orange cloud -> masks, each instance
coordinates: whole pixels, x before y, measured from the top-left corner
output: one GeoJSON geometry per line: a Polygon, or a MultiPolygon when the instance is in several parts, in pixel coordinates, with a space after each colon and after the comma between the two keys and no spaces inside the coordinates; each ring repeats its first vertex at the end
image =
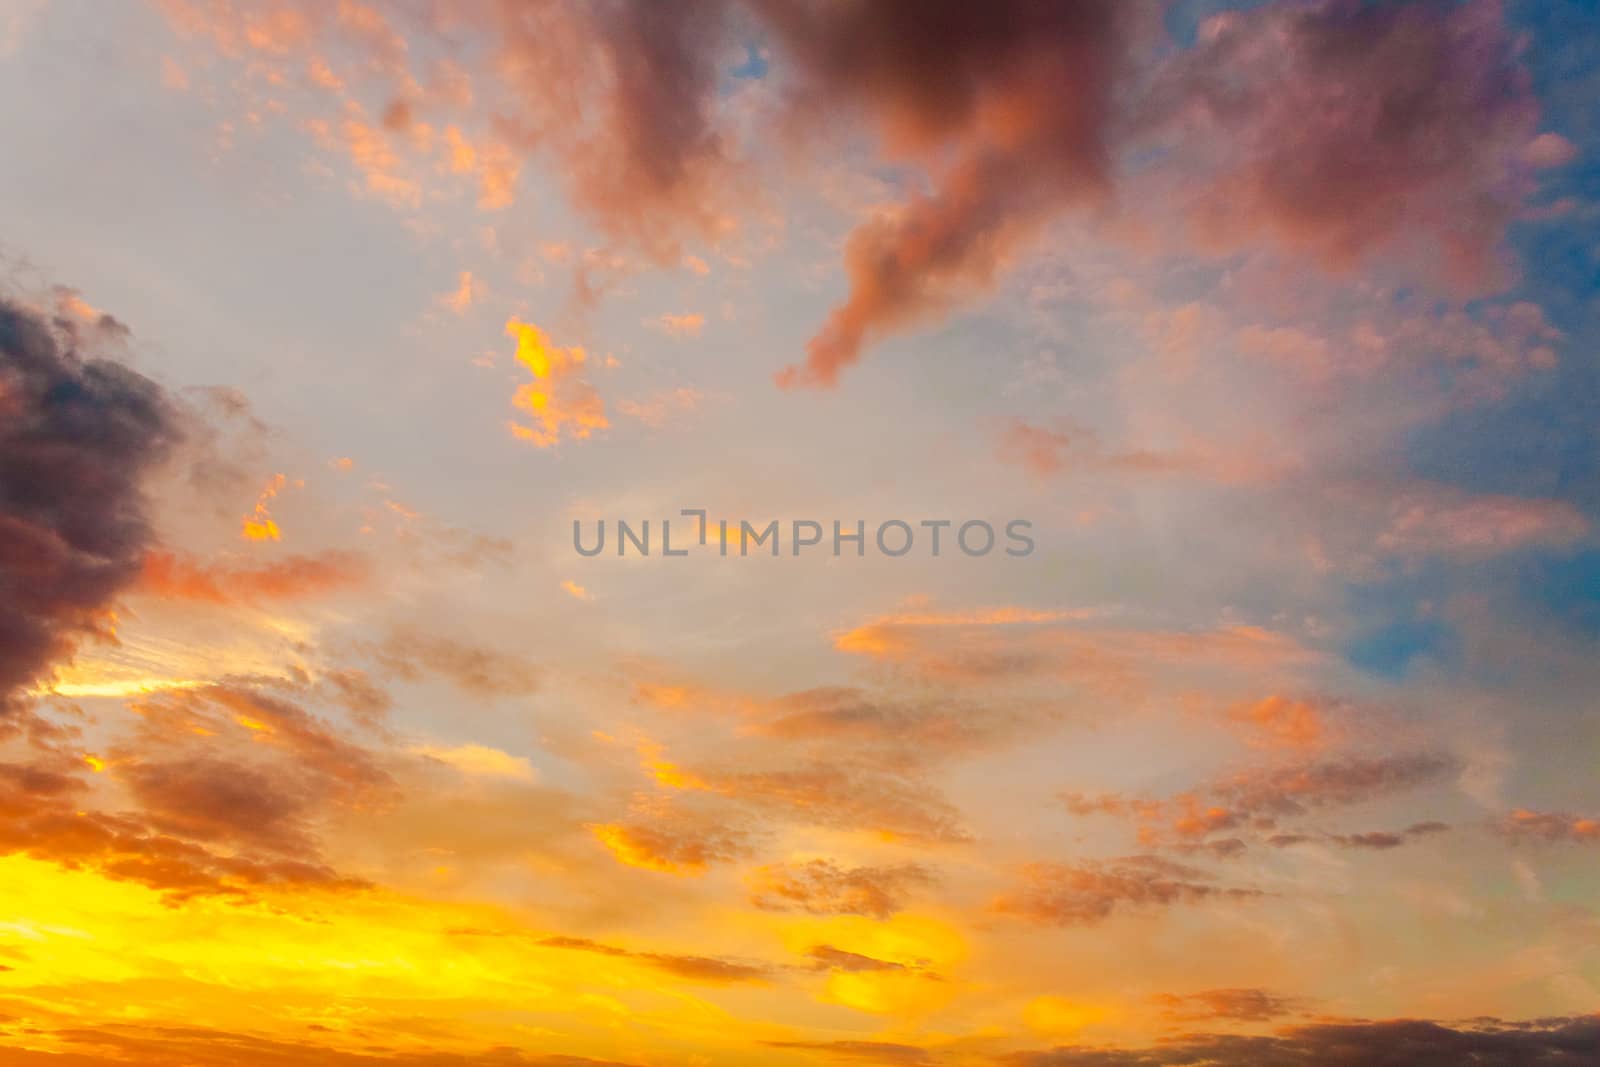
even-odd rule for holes
{"type": "Polygon", "coordinates": [[[154,596],[220,604],[269,600],[295,600],[324,595],[357,586],[364,583],[368,570],[364,558],[351,553],[332,551],[316,556],[291,556],[260,567],[207,564],[171,552],[157,551],[147,553],[137,589],[154,596]]]}
{"type": "Polygon", "coordinates": [[[1147,683],[1156,672],[1188,665],[1212,669],[1253,670],[1290,667],[1311,662],[1316,656],[1286,635],[1247,624],[1195,631],[1133,630],[1080,625],[1102,613],[1089,609],[1056,612],[1012,609],[973,613],[887,615],[834,635],[835,649],[905,666],[934,679],[972,683],[1064,678],[1122,692],[1147,683]]]}
{"type": "Polygon", "coordinates": [[[1580,816],[1567,813],[1542,812],[1525,809],[1516,809],[1501,822],[1501,829],[1513,839],[1528,839],[1552,842],[1579,842],[1600,841],[1600,818],[1580,816]]]}
{"type": "Polygon", "coordinates": [[[222,685],[159,693],[130,702],[137,715],[137,730],[104,756],[85,757],[89,769],[115,779],[135,806],[119,813],[96,809],[81,779],[43,769],[0,765],[0,811],[15,816],[0,821],[0,853],[16,853],[67,867],[95,870],[107,879],[147,885],[174,902],[197,896],[249,897],[269,886],[351,890],[366,883],[339,875],[322,860],[318,826],[333,808],[378,803],[393,784],[372,753],[350,742],[295,704],[237,685],[222,685]]]}
{"type": "Polygon", "coordinates": [[[1248,742],[1259,746],[1298,749],[1314,749],[1322,747],[1329,739],[1330,731],[1323,706],[1311,701],[1294,699],[1279,695],[1272,695],[1257,701],[1238,704],[1228,710],[1227,715],[1230,721],[1244,728],[1248,742]]]}
{"type": "Polygon", "coordinates": [[[604,823],[589,825],[589,831],[617,860],[626,865],[656,872],[678,875],[700,875],[712,864],[731,862],[746,854],[738,834],[664,825],[604,823]]]}

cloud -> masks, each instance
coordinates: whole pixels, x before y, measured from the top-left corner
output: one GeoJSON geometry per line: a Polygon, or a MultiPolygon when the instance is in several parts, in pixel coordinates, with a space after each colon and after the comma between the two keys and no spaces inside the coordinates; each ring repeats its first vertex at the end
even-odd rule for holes
{"type": "Polygon", "coordinates": [[[1190,631],[1122,629],[1088,624],[1100,611],[1047,612],[1005,608],[976,613],[910,613],[881,616],[834,635],[835,649],[903,666],[922,677],[945,684],[993,684],[1008,681],[1059,679],[1124,694],[1148,682],[1158,672],[1201,663],[1209,668],[1254,671],[1309,663],[1316,655],[1285,634],[1246,624],[1190,631]]]}
{"type": "Polygon", "coordinates": [[[485,291],[484,283],[480,280],[476,279],[471,271],[461,271],[458,276],[458,284],[454,290],[439,297],[439,303],[457,315],[464,315],[475,303],[483,298],[485,291]]]}
{"type": "Polygon", "coordinates": [[[128,701],[127,730],[90,757],[74,750],[39,749],[32,764],[0,764],[0,854],[18,854],[150,887],[173,902],[201,895],[249,901],[267,890],[349,891],[368,887],[365,881],[339,872],[324,858],[324,836],[337,821],[358,812],[382,813],[399,797],[399,786],[388,770],[389,755],[354,742],[329,723],[271,689],[315,693],[309,682],[230,678],[224,682],[144,694],[128,701]],[[81,776],[86,767],[97,773],[92,784],[81,776]]]}
{"type": "Polygon", "coordinates": [[[288,484],[286,476],[280,473],[274,475],[262,490],[251,513],[241,520],[241,538],[251,541],[280,541],[282,537],[280,528],[271,516],[269,504],[288,484]]]}
{"type": "Polygon", "coordinates": [[[499,63],[520,106],[500,124],[512,143],[526,148],[551,147],[558,154],[574,205],[612,237],[635,244],[663,263],[679,259],[679,235],[713,236],[727,227],[723,201],[730,186],[730,139],[718,126],[718,61],[728,24],[726,4],[701,2],[679,5],[609,5],[574,10],[558,4],[496,5],[499,63]]]}
{"type": "MultiPolygon", "coordinates": [[[[1418,752],[1384,756],[1347,755],[1260,767],[1216,778],[1192,790],[1161,799],[1102,794],[1094,797],[1072,792],[1061,795],[1069,811],[1079,815],[1103,814],[1135,820],[1139,827],[1139,840],[1150,846],[1170,839],[1193,843],[1217,833],[1274,829],[1282,820],[1303,817],[1315,811],[1354,805],[1442,782],[1461,768],[1458,759],[1441,753],[1418,752]]],[[[1338,835],[1277,834],[1267,842],[1279,846],[1320,839],[1352,847],[1381,847],[1390,835],[1379,832],[1340,839],[1338,835]]],[[[1415,836],[1443,829],[1442,823],[1420,823],[1406,833],[1415,836]]]]}
{"type": "Polygon", "coordinates": [[[910,843],[955,844],[971,840],[961,812],[945,796],[931,770],[957,756],[988,750],[1050,721],[1050,715],[1029,710],[991,709],[949,700],[874,693],[847,687],[826,687],[771,699],[687,683],[638,682],[635,693],[646,706],[670,713],[660,724],[671,730],[684,715],[698,714],[735,724],[727,744],[708,750],[694,744],[690,758],[674,757],[661,744],[642,736],[633,739],[642,767],[661,797],[684,798],[733,826],[773,824],[857,832],[910,843]]]}
{"type": "Polygon", "coordinates": [[[1542,169],[1571,158],[1560,135],[1537,131],[1538,110],[1516,39],[1495,2],[1370,4],[1347,0],[1249,6],[1205,18],[1195,43],[1180,46],[1165,35],[1160,5],[1097,0],[1055,5],[1008,0],[976,6],[949,0],[910,5],[792,4],[762,0],[570,7],[542,0],[461,7],[441,34],[435,18],[391,8],[342,19],[308,3],[280,7],[297,32],[261,34],[252,16],[221,7],[170,13],[188,32],[203,31],[274,93],[285,83],[316,85],[322,110],[301,124],[351,163],[360,190],[411,211],[421,202],[425,161],[435,174],[477,176],[480,209],[507,207],[524,162],[543,154],[569,189],[569,201],[617,248],[637,248],[663,266],[699,262],[681,248],[687,237],[716,243],[771,207],[752,191],[762,173],[806,149],[864,132],[906,193],[857,224],[843,251],[849,290],[810,339],[804,360],[779,374],[783,386],[832,386],[869,344],[957,306],[991,286],[1047,226],[1076,209],[1126,230],[1139,221],[1122,204],[1172,203],[1192,221],[1190,243],[1207,254],[1267,243],[1340,271],[1384,253],[1419,279],[1439,278],[1477,294],[1500,281],[1500,242],[1542,169]],[[768,72],[756,80],[733,73],[731,54],[756,41],[768,72]],[[380,122],[359,99],[389,98],[380,122]]]}
{"type": "Polygon", "coordinates": [[[1466,1062],[1485,1067],[1559,1067],[1583,1062],[1600,1053],[1600,1016],[1582,1016],[1506,1024],[1493,1019],[1475,1026],[1450,1026],[1434,1022],[1412,1020],[1324,1023],[1292,1027],[1271,1036],[1188,1034],[1151,1048],[1131,1049],[1072,1047],[1015,1054],[1008,1059],[1019,1067],[1343,1067],[1354,1064],[1381,1067],[1455,1067],[1466,1062]]]}
{"type": "Polygon", "coordinates": [[[1195,459],[1176,454],[1145,451],[1115,452],[1107,450],[1090,431],[1073,428],[1049,428],[1034,426],[1018,418],[1007,422],[1001,430],[996,453],[1000,460],[1017,465],[1035,477],[1046,478],[1069,472],[1077,474],[1118,473],[1152,475],[1181,473],[1199,467],[1195,459]]]}
{"type": "Polygon", "coordinates": [[[478,744],[465,744],[456,746],[414,745],[407,750],[416,755],[443,763],[470,777],[504,778],[528,782],[535,780],[536,771],[528,759],[511,755],[498,749],[478,744]]]}
{"type": "Polygon", "coordinates": [[[379,664],[394,677],[406,681],[419,681],[425,673],[436,673],[468,693],[494,698],[521,696],[534,692],[540,684],[541,670],[519,654],[465,643],[410,626],[396,628],[382,643],[368,649],[379,664]]]}
{"type": "Polygon", "coordinates": [[[1259,989],[1217,989],[1188,994],[1161,994],[1152,998],[1169,1018],[1184,1021],[1219,1019],[1246,1022],[1266,1022],[1279,1017],[1301,1013],[1303,1002],[1297,999],[1284,997],[1259,989]]]}
{"type": "Polygon", "coordinates": [[[996,912],[1042,925],[1081,926],[1096,925],[1122,910],[1160,908],[1212,899],[1250,899],[1264,895],[1258,889],[1220,886],[1206,872],[1154,856],[1143,855],[1110,861],[1086,861],[1076,864],[1040,862],[1024,866],[1020,884],[997,898],[992,906],[996,912]]]}
{"type": "Polygon", "coordinates": [[[99,1067],[109,1062],[142,1067],[165,1067],[176,1062],[197,1067],[287,1067],[315,1062],[320,1067],[635,1067],[639,1064],[562,1054],[527,1052],[503,1046],[471,1051],[408,1051],[365,1042],[351,1051],[294,1036],[272,1037],[185,1025],[110,1024],[98,1026],[77,1025],[48,1031],[53,1051],[44,1053],[9,1047],[5,1055],[19,1067],[99,1067]]]}
{"type": "Polygon", "coordinates": [[[219,683],[159,692],[130,701],[130,708],[139,715],[138,731],[127,747],[125,765],[137,766],[157,752],[181,754],[186,758],[202,757],[232,748],[236,753],[263,760],[268,753],[280,759],[272,772],[325,800],[374,803],[393,790],[394,782],[377,754],[348,739],[332,725],[296,703],[264,690],[250,679],[230,679],[219,683]]]}
{"type": "Polygon", "coordinates": [[[639,401],[623,400],[617,403],[618,413],[655,427],[665,425],[670,414],[691,411],[699,407],[704,395],[694,388],[679,387],[658,393],[639,401]]]}
{"type": "Polygon", "coordinates": [[[1559,134],[1552,132],[1545,132],[1537,135],[1525,145],[1522,151],[1522,160],[1529,166],[1536,169],[1546,169],[1564,166],[1576,158],[1578,154],[1576,146],[1559,134]]]}
{"type": "Polygon", "coordinates": [[[27,308],[0,299],[0,582],[7,608],[0,615],[0,733],[4,732],[22,691],[46,678],[52,665],[70,656],[80,639],[110,634],[109,612],[118,596],[136,582],[153,539],[142,484],[180,437],[180,417],[161,387],[121,365],[82,354],[70,332],[58,329],[27,308]]]}
{"type": "Polygon", "coordinates": [[[861,915],[885,920],[906,906],[907,898],[916,890],[928,887],[935,881],[931,872],[917,864],[882,866],[845,867],[823,858],[806,861],[766,865],[753,870],[747,880],[752,905],[768,911],[800,911],[820,915],[861,915]]]}
{"type": "Polygon", "coordinates": [[[306,822],[312,798],[298,788],[294,775],[276,775],[257,767],[210,756],[163,761],[141,761],[117,770],[151,825],[163,832],[198,841],[245,846],[288,855],[304,855],[315,851],[314,839],[306,822]]]}
{"type": "Polygon", "coordinates": [[[1498,284],[1498,245],[1527,188],[1518,180],[1519,155],[1534,133],[1538,107],[1497,3],[1403,3],[1374,5],[1348,0],[1324,0],[1220,14],[1205,22],[1198,47],[1180,54],[1160,76],[1146,122],[1167,124],[1191,182],[1200,168],[1192,215],[1202,238],[1217,247],[1237,247],[1262,235],[1338,269],[1350,268],[1379,251],[1413,260],[1470,293],[1498,284]]]}
{"type": "Polygon", "coordinates": [[[142,884],[176,902],[199,896],[216,896],[247,900],[259,890],[272,887],[328,891],[347,891],[368,888],[367,882],[343,876],[323,864],[296,859],[252,857],[215,851],[173,836],[155,833],[135,820],[102,813],[72,813],[54,810],[35,812],[0,829],[0,850],[75,867],[91,866],[108,879],[142,884]]]}
{"type": "Polygon", "coordinates": [[[1465,493],[1438,487],[1420,487],[1400,494],[1391,501],[1389,525],[1377,535],[1377,546],[1386,552],[1403,555],[1436,553],[1469,558],[1480,558],[1532,546],[1564,547],[1586,536],[1591,523],[1574,505],[1562,500],[1465,493]]]}
{"type": "Polygon", "coordinates": [[[897,1043],[860,1040],[835,1040],[831,1041],[765,1041],[765,1047],[814,1053],[836,1059],[858,1062],[915,1065],[927,1065],[935,1062],[928,1051],[920,1047],[897,1043]]]}
{"type": "Polygon", "coordinates": [[[55,298],[57,315],[56,324],[66,330],[69,337],[77,339],[81,326],[90,326],[106,335],[117,338],[127,338],[130,334],[128,327],[113,316],[88,303],[79,291],[70,287],[56,286],[53,291],[55,298]]]}
{"type": "Polygon", "coordinates": [[[628,866],[668,874],[693,876],[703,874],[710,865],[734,862],[749,854],[743,832],[724,827],[704,825],[688,819],[656,819],[649,822],[606,823],[592,824],[588,828],[596,840],[620,862],[628,866]]]}
{"type": "Polygon", "coordinates": [[[0,767],[0,854],[19,854],[72,867],[90,867],[109,879],[142,884],[176,901],[203,894],[243,898],[266,886],[348,891],[366,884],[343,876],[318,861],[301,854],[306,842],[293,818],[294,806],[272,796],[270,784],[257,779],[231,786],[203,768],[193,772],[188,786],[169,791],[154,783],[155,809],[149,818],[138,812],[118,814],[83,809],[79,795],[86,789],[80,781],[35,768],[0,767]],[[221,812],[170,810],[181,794],[202,802],[222,801],[221,812]],[[278,824],[259,829],[250,827],[247,820],[263,813],[278,824]],[[170,813],[177,816],[170,834],[153,825],[170,813]],[[224,845],[221,850],[180,835],[191,833],[224,845]]]}
{"type": "Polygon", "coordinates": [[[325,670],[318,680],[328,700],[349,711],[358,723],[368,726],[377,725],[392,707],[393,702],[387,691],[373,681],[365,671],[354,668],[325,670]]]}
{"type": "Polygon", "coordinates": [[[673,314],[669,313],[660,315],[649,323],[670,336],[679,338],[690,337],[699,337],[705,321],[703,314],[695,313],[673,314]]]}
{"type": "Polygon", "coordinates": [[[1276,834],[1266,839],[1266,843],[1274,847],[1287,847],[1307,842],[1327,844],[1342,848],[1356,849],[1385,850],[1399,847],[1413,839],[1445,832],[1451,828],[1446,824],[1436,821],[1425,821],[1412,824],[1400,832],[1382,831],[1371,831],[1354,833],[1276,834]]]}
{"type": "Polygon", "coordinates": [[[890,152],[935,168],[932,190],[863,224],[850,236],[844,253],[850,292],[807,345],[806,360],[778,376],[783,386],[832,386],[841,371],[858,361],[864,345],[946,308],[972,291],[988,287],[1025,238],[1065,206],[1100,201],[1110,187],[1110,127],[1114,94],[1124,74],[1138,6],[1108,2],[1045,6],[1016,1],[977,7],[955,1],[905,7],[868,5],[807,7],[765,3],[781,51],[798,66],[802,108],[866,115],[890,152]]]}
{"type": "Polygon", "coordinates": [[[916,697],[844,687],[827,687],[790,694],[764,704],[758,713],[761,719],[747,728],[750,735],[773,738],[818,749],[847,745],[858,755],[907,768],[994,748],[1051,718],[1046,712],[1014,712],[1001,708],[933,697],[916,697]]]}
{"type": "Polygon", "coordinates": [[[1243,730],[1248,741],[1260,747],[1311,750],[1323,748],[1331,735],[1326,708],[1321,702],[1291,698],[1274,694],[1256,701],[1243,702],[1228,709],[1226,718],[1243,730]]]}
{"type": "Polygon", "coordinates": [[[674,788],[706,792],[723,796],[757,812],[803,824],[869,832],[891,838],[932,843],[960,843],[970,840],[959,811],[933,787],[908,774],[840,759],[818,760],[766,770],[683,769],[669,764],[655,764],[657,780],[674,788]]]}
{"type": "Polygon", "coordinates": [[[1600,841],[1600,818],[1580,816],[1567,813],[1535,811],[1517,808],[1500,822],[1501,831],[1514,840],[1535,840],[1549,842],[1583,842],[1600,841]]]}
{"type": "Polygon", "coordinates": [[[22,819],[42,808],[63,803],[88,789],[81,777],[52,768],[16,763],[0,763],[0,815],[10,819],[22,819]]]}
{"type": "Polygon", "coordinates": [[[1260,821],[1305,814],[1312,809],[1348,805],[1407,790],[1438,783],[1460,768],[1455,758],[1442,754],[1424,752],[1372,757],[1350,756],[1245,772],[1213,782],[1208,791],[1242,818],[1260,821]]]}
{"type": "Polygon", "coordinates": [[[819,968],[854,973],[889,971],[906,971],[912,969],[905,963],[886,960],[837,948],[831,945],[816,945],[805,954],[815,961],[819,968]]]}
{"type": "MultiPolygon", "coordinates": [[[[1263,238],[1340,271],[1383,251],[1416,267],[1413,273],[1477,294],[1503,281],[1498,255],[1504,232],[1531,188],[1523,155],[1537,122],[1537,106],[1497,3],[1367,5],[1347,0],[1226,11],[1206,21],[1197,45],[1142,63],[1131,46],[1142,39],[1134,5],[1073,5],[1039,17],[1063,23],[1045,28],[1006,4],[963,12],[916,10],[916,33],[892,24],[897,16],[827,8],[774,16],[775,33],[802,71],[798,76],[828,108],[863,110],[893,153],[925,161],[939,148],[953,163],[930,166],[933,189],[867,222],[851,236],[845,255],[851,293],[810,341],[806,361],[779,376],[784,385],[832,385],[868,343],[987,288],[1027,239],[1068,208],[1103,203],[1110,190],[1141,202],[1154,195],[1186,205],[1201,251],[1232,251],[1263,238]],[[1118,164],[1137,152],[1146,162],[1119,172],[1118,164]],[[1064,114],[1047,106],[1064,98],[1074,102],[1064,114]],[[1149,91],[1128,89],[1142,74],[1149,91]]],[[[1535,162],[1560,155],[1544,148],[1535,162]]]]}
{"type": "Polygon", "coordinates": [[[171,551],[153,550],[146,554],[136,589],[141,593],[167,599],[220,604],[309,599],[361,586],[367,578],[367,560],[354,553],[331,551],[315,555],[294,555],[263,565],[207,563],[171,551]]]}
{"type": "Polygon", "coordinates": [[[1399,832],[1383,831],[1372,831],[1353,833],[1304,833],[1274,834],[1266,839],[1266,843],[1274,847],[1287,847],[1304,843],[1321,843],[1349,849],[1387,850],[1399,847],[1411,840],[1421,837],[1446,832],[1451,828],[1438,820],[1415,823],[1399,832]]]}
{"type": "Polygon", "coordinates": [[[516,359],[532,374],[534,381],[518,388],[511,401],[532,423],[513,420],[509,425],[514,436],[540,448],[553,447],[565,438],[586,439],[595,431],[609,426],[603,402],[594,387],[580,375],[587,358],[582,347],[563,348],[552,345],[537,327],[514,318],[507,322],[506,332],[517,339],[516,359]]]}
{"type": "Polygon", "coordinates": [[[543,947],[573,950],[638,961],[678,977],[713,984],[759,983],[768,981],[776,971],[767,965],[753,964],[713,957],[634,951],[576,937],[554,936],[536,942],[543,947]]]}

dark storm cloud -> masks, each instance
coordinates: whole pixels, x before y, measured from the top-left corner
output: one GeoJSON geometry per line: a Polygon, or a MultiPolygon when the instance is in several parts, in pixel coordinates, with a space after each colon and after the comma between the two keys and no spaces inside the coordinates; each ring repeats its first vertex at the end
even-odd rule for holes
{"type": "Polygon", "coordinates": [[[0,300],[0,604],[0,722],[15,710],[20,692],[46,678],[52,665],[67,656],[82,637],[106,632],[105,614],[119,593],[138,577],[151,536],[140,483],[180,436],[178,414],[160,387],[120,364],[80,354],[74,333],[13,302],[0,300]]]}

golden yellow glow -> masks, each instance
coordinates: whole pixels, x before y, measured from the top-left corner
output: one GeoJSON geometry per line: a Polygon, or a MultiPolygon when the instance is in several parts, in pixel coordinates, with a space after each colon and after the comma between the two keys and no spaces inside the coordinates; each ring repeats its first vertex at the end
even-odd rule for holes
{"type": "Polygon", "coordinates": [[[512,779],[532,782],[536,776],[535,770],[528,760],[491,747],[475,744],[466,744],[457,746],[417,745],[409,749],[412,753],[444,763],[469,776],[512,779]]]}
{"type": "Polygon", "coordinates": [[[1065,1037],[1073,1034],[1087,1026],[1112,1021],[1118,1013],[1108,1004],[1076,1000],[1058,996],[1045,995],[1033,998],[1024,1007],[1023,1018],[1026,1025],[1035,1032],[1050,1037],[1065,1037]]]}
{"type": "Polygon", "coordinates": [[[713,790],[713,786],[701,777],[683,769],[664,758],[662,747],[648,741],[639,745],[642,765],[651,772],[654,779],[659,783],[673,789],[705,791],[713,790]]]}
{"type": "MultiPolygon", "coordinates": [[[[401,1014],[429,1019],[427,1028],[385,1027],[384,1044],[405,1052],[475,1051],[499,1043],[570,1055],[616,1054],[614,1023],[625,1017],[637,1052],[680,1040],[711,1051],[747,1045],[759,1036],[759,1025],[739,1022],[649,959],[581,953],[539,944],[549,935],[494,907],[420,899],[378,890],[263,895],[255,902],[194,897],[176,909],[150,888],[19,856],[0,857],[0,884],[6,885],[6,916],[0,920],[0,955],[28,963],[0,975],[11,1013],[27,1009],[65,1031],[79,1018],[179,1020],[189,1027],[261,1033],[261,1000],[271,999],[272,1016],[287,1038],[302,1041],[307,1027],[318,1027],[318,1043],[354,1050],[370,1044],[371,1020],[401,1014]],[[58,989],[72,988],[70,1005],[59,1000],[58,989]]],[[[67,1043],[42,1027],[29,1045],[64,1052],[67,1043]]]]}
{"type": "Polygon", "coordinates": [[[276,541],[281,541],[281,531],[275,522],[271,519],[259,520],[248,518],[242,522],[242,535],[246,540],[259,541],[269,540],[276,541]]]}
{"type": "Polygon", "coordinates": [[[960,985],[948,976],[968,955],[965,939],[953,925],[931,916],[903,913],[886,920],[851,915],[783,920],[779,932],[787,949],[797,954],[812,954],[821,946],[862,957],[863,969],[838,969],[829,975],[819,999],[871,1014],[913,1016],[939,1009],[960,992],[960,985]]]}
{"type": "Polygon", "coordinates": [[[194,679],[146,677],[139,678],[77,682],[66,682],[58,681],[39,691],[69,698],[118,697],[129,697],[145,695],[165,690],[193,689],[209,684],[207,681],[194,679]]]}
{"type": "Polygon", "coordinates": [[[287,484],[287,477],[281,473],[275,475],[262,491],[257,500],[253,512],[242,520],[242,535],[244,539],[254,541],[281,541],[281,531],[269,512],[268,504],[287,484]]]}
{"type": "Polygon", "coordinates": [[[553,447],[565,436],[585,439],[596,430],[610,426],[599,394],[581,376],[588,356],[581,347],[564,348],[552,345],[538,327],[513,317],[506,324],[506,333],[516,339],[515,359],[532,374],[535,382],[521,385],[513,394],[512,405],[534,417],[535,425],[512,421],[507,424],[513,436],[542,448],[553,447]]]}
{"type": "Polygon", "coordinates": [[[581,364],[586,356],[581,348],[551,350],[543,332],[536,326],[513,318],[507,322],[505,331],[517,341],[515,356],[537,379],[545,379],[551,376],[553,366],[559,364],[563,366],[568,363],[581,364]]]}
{"type": "Polygon", "coordinates": [[[706,862],[694,858],[670,856],[653,847],[651,842],[629,827],[610,823],[589,825],[588,830],[616,859],[626,865],[641,869],[676,875],[698,875],[706,870],[706,862]]]}

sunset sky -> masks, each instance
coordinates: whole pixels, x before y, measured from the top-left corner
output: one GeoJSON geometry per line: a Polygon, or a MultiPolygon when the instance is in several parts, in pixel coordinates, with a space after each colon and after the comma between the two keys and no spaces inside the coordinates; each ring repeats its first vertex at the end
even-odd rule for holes
{"type": "Polygon", "coordinates": [[[7,1067],[697,1067],[882,1064],[922,1067],[1494,1067],[1600,1063],[1600,16],[1586,0],[1060,0],[155,0],[0,0],[0,1063],[7,1067]],[[980,519],[1000,534],[992,553],[960,552],[955,530],[980,519]],[[650,555],[616,552],[616,520],[654,533],[650,555]],[[738,522],[778,523],[779,552],[743,543],[738,522]],[[889,519],[915,533],[900,557],[873,542],[889,519]],[[1011,521],[1031,522],[1032,553],[1006,554],[1011,521]],[[592,558],[573,545],[604,520],[613,539],[592,558]],[[795,523],[818,523],[822,546],[793,551],[795,523]],[[832,526],[866,534],[834,554],[832,526]]]}

